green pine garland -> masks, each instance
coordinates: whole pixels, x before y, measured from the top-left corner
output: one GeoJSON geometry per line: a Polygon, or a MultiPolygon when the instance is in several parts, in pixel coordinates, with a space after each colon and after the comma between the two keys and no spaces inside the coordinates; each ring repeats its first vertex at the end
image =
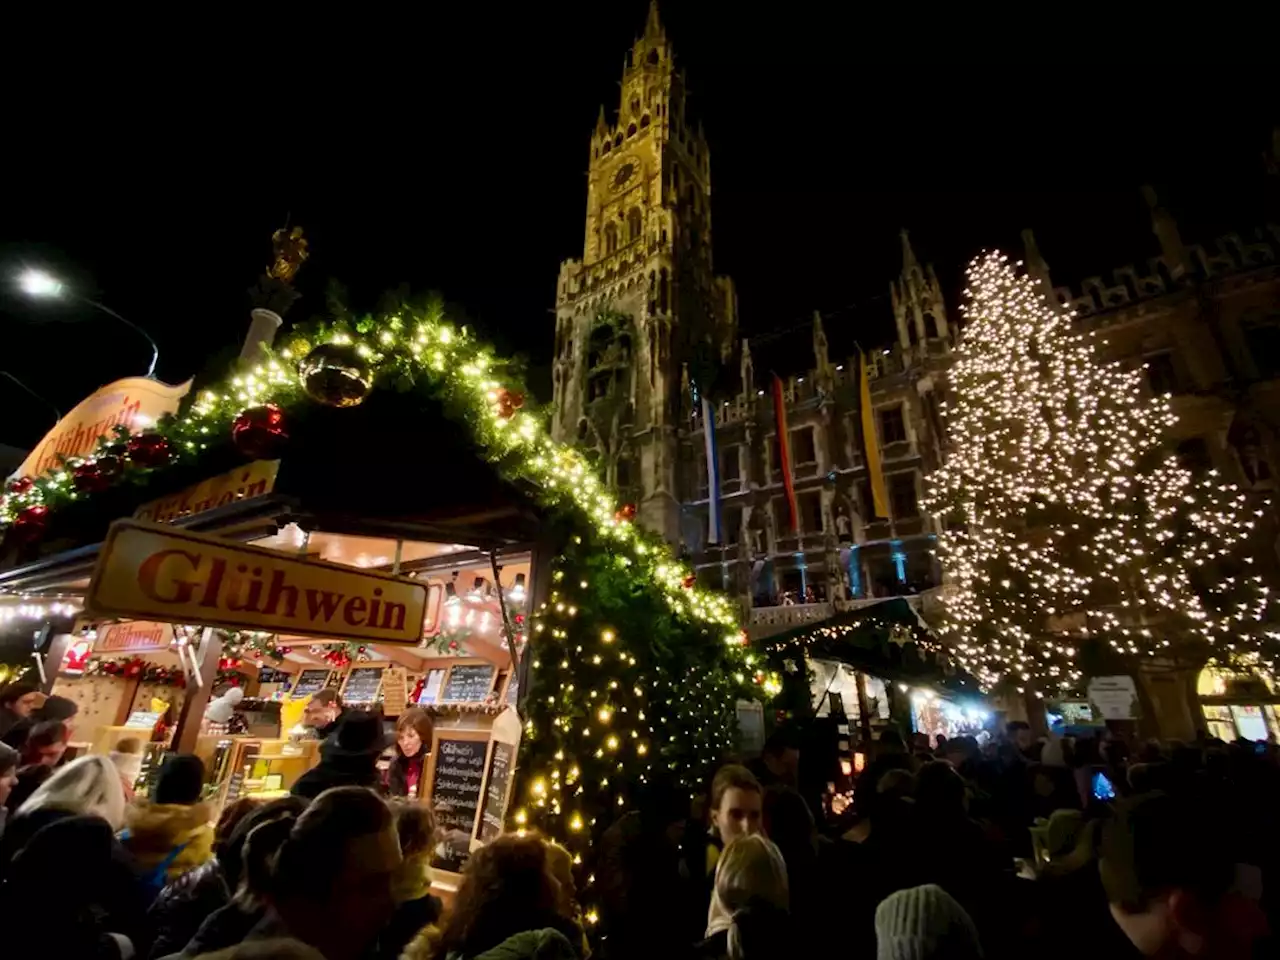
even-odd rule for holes
{"type": "MultiPolygon", "coordinates": [[[[183,415],[164,419],[155,430],[169,441],[174,456],[169,466],[150,471],[131,465],[127,472],[130,483],[182,463],[198,463],[208,450],[225,447],[231,422],[245,409],[271,403],[289,412],[307,402],[295,365],[320,342],[352,345],[373,371],[375,388],[410,392],[439,401],[446,416],[470,425],[478,450],[507,480],[531,482],[544,508],[575,532],[554,565],[555,596],[533,619],[532,667],[520,775],[512,805],[517,826],[538,828],[567,844],[579,863],[598,830],[629,803],[622,787],[633,787],[662,767],[691,789],[700,785],[712,766],[733,749],[736,698],[760,696],[760,684],[774,685],[747,649],[731,603],[724,595],[686,586],[693,571],[673,557],[666,544],[619,515],[617,504],[581,453],[548,437],[542,416],[527,406],[512,410],[509,400],[524,393],[511,364],[447,320],[438,302],[424,310],[299,328],[258,368],[200,393],[183,415]]],[[[88,496],[77,492],[66,466],[40,479],[29,490],[0,497],[0,533],[27,507],[42,505],[52,513],[88,496]]],[[[106,440],[88,461],[109,454],[106,440]]]]}

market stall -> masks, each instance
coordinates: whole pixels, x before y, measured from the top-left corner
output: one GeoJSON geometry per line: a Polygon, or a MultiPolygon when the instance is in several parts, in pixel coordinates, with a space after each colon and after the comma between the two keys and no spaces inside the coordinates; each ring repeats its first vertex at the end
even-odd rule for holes
{"type": "Polygon", "coordinates": [[[846,794],[879,731],[892,725],[902,733],[915,732],[929,737],[980,734],[993,718],[974,680],[955,666],[943,647],[905,598],[889,598],[771,637],[765,647],[770,664],[775,667],[783,685],[777,701],[791,721],[803,728],[827,729],[830,748],[824,751],[825,785],[828,794],[846,794]]]}
{"type": "Polygon", "coordinates": [[[691,571],[634,524],[636,506],[614,502],[581,455],[546,438],[504,363],[437,312],[297,331],[273,358],[189,399],[178,416],[153,425],[120,425],[91,452],[39,477],[10,480],[0,501],[0,595],[68,596],[83,607],[83,624],[65,637],[64,647],[122,627],[139,635],[155,623],[172,630],[169,649],[137,654],[104,672],[117,687],[101,693],[102,748],[153,698],[128,684],[163,669],[176,680],[163,712],[172,715],[150,742],[207,755],[212,793],[220,799],[285,792],[315,756],[297,729],[302,707],[318,689],[338,689],[349,706],[391,718],[413,703],[433,714],[435,731],[421,801],[435,804],[451,834],[440,879],[447,884],[470,850],[508,826],[537,826],[568,844],[579,864],[597,825],[628,810],[629,792],[660,761],[693,787],[734,745],[736,700],[755,697],[769,678],[748,648],[727,599],[699,589],[691,571]],[[243,685],[246,696],[215,722],[206,713],[231,685],[243,685]]]}

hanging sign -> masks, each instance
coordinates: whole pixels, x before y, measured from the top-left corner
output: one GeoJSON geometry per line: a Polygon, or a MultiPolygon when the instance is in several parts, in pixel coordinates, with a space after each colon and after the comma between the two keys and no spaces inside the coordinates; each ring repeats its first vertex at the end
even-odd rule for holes
{"type": "Polygon", "coordinates": [[[1095,715],[1104,720],[1126,720],[1137,719],[1139,715],[1137,689],[1133,677],[1125,675],[1094,677],[1089,681],[1087,691],[1089,700],[1094,708],[1095,715]]]}
{"type": "Polygon", "coordinates": [[[355,568],[310,561],[274,551],[130,519],[113,522],[101,549],[84,604],[90,616],[164,620],[301,635],[415,645],[422,637],[427,591],[421,582],[355,568]]]}
{"type": "Polygon", "coordinates": [[[68,458],[85,456],[93,452],[100,438],[112,436],[117,426],[123,426],[133,433],[144,431],[162,417],[176,412],[180,401],[190,389],[191,381],[177,386],[170,386],[151,379],[137,377],[123,379],[102,387],[74,407],[34,448],[17,472],[19,476],[38,477],[58,468],[60,455],[68,458]]]}
{"type": "Polygon", "coordinates": [[[407,673],[403,667],[388,667],[383,671],[382,680],[383,712],[386,717],[398,717],[402,715],[407,707],[408,696],[407,683],[407,673]]]}
{"type": "Polygon", "coordinates": [[[280,460],[255,461],[231,471],[209,478],[182,491],[144,504],[135,511],[134,517],[140,520],[169,523],[231,503],[264,496],[272,492],[279,468],[280,460]]]}
{"type": "Polygon", "coordinates": [[[94,644],[95,652],[101,654],[129,654],[169,650],[174,638],[173,626],[167,623],[139,621],[127,621],[107,625],[99,629],[94,644]]]}

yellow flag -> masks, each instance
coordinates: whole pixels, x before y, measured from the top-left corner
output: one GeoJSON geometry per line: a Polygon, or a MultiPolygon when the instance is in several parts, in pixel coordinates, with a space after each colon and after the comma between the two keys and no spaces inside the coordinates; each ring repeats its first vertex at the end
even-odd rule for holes
{"type": "Polygon", "coordinates": [[[871,401],[868,367],[865,354],[860,350],[859,354],[860,398],[862,431],[864,440],[864,450],[872,496],[874,513],[877,518],[888,518],[888,500],[884,477],[882,470],[876,420],[871,401]]]}

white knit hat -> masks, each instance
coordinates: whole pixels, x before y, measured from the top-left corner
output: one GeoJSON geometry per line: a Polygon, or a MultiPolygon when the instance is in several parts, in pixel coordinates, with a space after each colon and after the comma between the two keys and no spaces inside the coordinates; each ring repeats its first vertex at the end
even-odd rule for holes
{"type": "Polygon", "coordinates": [[[131,786],[135,784],[141,772],[141,767],[143,758],[141,753],[122,753],[118,751],[112,751],[107,755],[124,780],[131,786]]]}
{"type": "Polygon", "coordinates": [[[881,902],[876,911],[877,960],[974,960],[982,957],[977,932],[972,920],[960,904],[944,890],[935,884],[928,884],[895,892],[881,902]]]}

